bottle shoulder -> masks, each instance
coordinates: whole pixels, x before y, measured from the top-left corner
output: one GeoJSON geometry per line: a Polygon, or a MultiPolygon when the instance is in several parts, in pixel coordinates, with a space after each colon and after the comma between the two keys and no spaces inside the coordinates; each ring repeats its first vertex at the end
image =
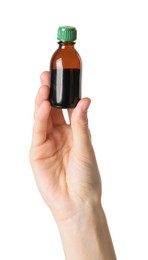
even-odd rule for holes
{"type": "Polygon", "coordinates": [[[58,48],[53,54],[51,58],[51,60],[55,58],[59,58],[59,57],[64,59],[65,57],[69,56],[69,59],[73,58],[77,58],[81,60],[80,54],[79,54],[77,50],[73,48],[74,49],[69,48],[61,49],[63,48],[58,48]]]}
{"type": "Polygon", "coordinates": [[[75,48],[58,48],[53,54],[51,58],[51,60],[50,65],[55,69],[60,66],[64,68],[81,68],[82,63],[81,58],[79,54],[75,48]]]}

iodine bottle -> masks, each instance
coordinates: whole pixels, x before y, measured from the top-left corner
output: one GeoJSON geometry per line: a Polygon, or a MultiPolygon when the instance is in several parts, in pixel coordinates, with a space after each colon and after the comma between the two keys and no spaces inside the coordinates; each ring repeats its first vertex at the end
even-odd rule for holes
{"type": "Polygon", "coordinates": [[[53,55],[51,59],[50,66],[50,94],[49,99],[52,106],[59,108],[74,108],[77,104],[81,97],[81,59],[78,53],[75,49],[74,44],[75,46],[75,41],[77,37],[77,32],[75,27],[64,26],[58,28],[58,33],[57,37],[59,46],[53,55]]]}

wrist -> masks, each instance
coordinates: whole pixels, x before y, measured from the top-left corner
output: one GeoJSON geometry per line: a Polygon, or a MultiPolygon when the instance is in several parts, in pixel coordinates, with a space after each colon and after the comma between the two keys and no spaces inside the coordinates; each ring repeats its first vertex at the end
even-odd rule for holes
{"type": "Polygon", "coordinates": [[[63,246],[65,253],[66,260],[88,260],[114,260],[116,259],[111,239],[109,232],[107,223],[105,215],[101,205],[97,206],[98,205],[89,205],[73,217],[64,222],[58,224],[58,226],[63,246]]]}

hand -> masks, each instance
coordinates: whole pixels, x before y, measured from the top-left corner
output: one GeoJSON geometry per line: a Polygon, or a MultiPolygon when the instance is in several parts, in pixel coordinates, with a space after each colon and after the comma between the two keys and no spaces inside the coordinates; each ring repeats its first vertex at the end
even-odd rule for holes
{"type": "Polygon", "coordinates": [[[49,85],[49,72],[45,72],[41,74],[41,86],[38,92],[35,102],[35,121],[33,129],[32,145],[30,151],[30,159],[36,182],[42,196],[45,201],[50,208],[56,221],[66,220],[66,219],[71,218],[80,211],[81,211],[85,204],[90,205],[94,203],[99,206],[101,198],[101,184],[99,172],[96,161],[94,152],[91,141],[90,133],[88,128],[87,111],[90,104],[90,99],[86,98],[80,100],[75,109],[71,109],[68,111],[69,115],[70,124],[66,123],[61,109],[52,108],[48,100],[50,88],[49,85]]]}
{"type": "Polygon", "coordinates": [[[30,150],[30,159],[36,182],[43,198],[51,210],[58,226],[65,254],[66,260],[115,260],[116,258],[104,212],[101,206],[101,181],[88,127],[87,110],[91,101],[87,98],[80,100],[75,109],[68,110],[70,124],[66,123],[61,109],[52,108],[48,100],[50,88],[49,87],[49,73],[45,72],[41,74],[41,87],[38,92],[35,103],[35,121],[33,129],[33,133],[32,142],[30,150]]]}

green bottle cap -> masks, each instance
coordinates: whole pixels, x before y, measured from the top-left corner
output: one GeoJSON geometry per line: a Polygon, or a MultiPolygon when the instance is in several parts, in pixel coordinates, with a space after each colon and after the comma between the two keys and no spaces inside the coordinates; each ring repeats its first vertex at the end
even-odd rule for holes
{"type": "Polygon", "coordinates": [[[64,42],[72,42],[76,40],[77,36],[77,31],[75,27],[67,26],[60,26],[58,29],[57,39],[64,42]]]}

